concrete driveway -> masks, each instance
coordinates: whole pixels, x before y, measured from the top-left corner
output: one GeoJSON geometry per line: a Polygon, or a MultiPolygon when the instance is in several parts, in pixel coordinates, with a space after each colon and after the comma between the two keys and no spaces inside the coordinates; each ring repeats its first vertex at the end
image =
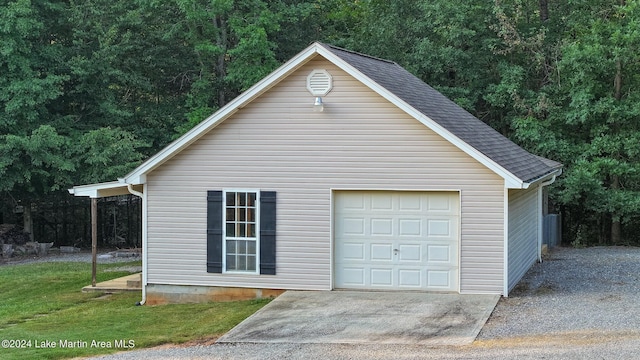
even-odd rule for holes
{"type": "Polygon", "coordinates": [[[500,297],[496,295],[468,295],[413,292],[324,291],[287,291],[224,335],[217,342],[236,343],[242,342],[259,343],[304,343],[399,344],[441,345],[463,345],[472,343],[491,314],[500,297]]]}

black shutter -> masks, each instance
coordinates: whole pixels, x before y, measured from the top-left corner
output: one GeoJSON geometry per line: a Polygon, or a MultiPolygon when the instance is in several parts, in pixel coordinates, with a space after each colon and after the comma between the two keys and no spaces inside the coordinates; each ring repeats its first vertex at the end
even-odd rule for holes
{"type": "Polygon", "coordinates": [[[260,274],[269,275],[276,275],[276,192],[268,191],[261,191],[260,194],[260,274]]]}
{"type": "Polygon", "coordinates": [[[222,191],[208,191],[207,194],[207,272],[212,273],[222,273],[222,257],[223,241],[222,237],[223,233],[223,206],[222,202],[223,200],[222,191]]]}

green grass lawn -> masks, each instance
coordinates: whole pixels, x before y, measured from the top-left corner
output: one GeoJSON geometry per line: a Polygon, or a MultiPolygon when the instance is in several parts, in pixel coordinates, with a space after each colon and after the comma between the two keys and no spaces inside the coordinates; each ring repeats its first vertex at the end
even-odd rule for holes
{"type": "MultiPolygon", "coordinates": [[[[260,300],[214,303],[149,306],[134,306],[141,297],[140,292],[131,292],[108,295],[99,292],[82,293],[80,288],[91,283],[91,265],[84,263],[52,263],[0,266],[0,277],[0,359],[59,359],[97,355],[137,349],[170,343],[181,343],[213,338],[221,335],[270,301],[260,300]]],[[[99,264],[97,282],[103,281],[130,274],[127,272],[104,272],[106,270],[136,263],[99,264]]]]}

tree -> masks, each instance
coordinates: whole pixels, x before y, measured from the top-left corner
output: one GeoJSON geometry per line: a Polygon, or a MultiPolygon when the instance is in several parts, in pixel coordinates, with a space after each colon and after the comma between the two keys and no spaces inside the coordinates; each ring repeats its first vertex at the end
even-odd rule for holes
{"type": "Polygon", "coordinates": [[[62,50],[61,45],[57,41],[56,31],[48,28],[51,19],[60,14],[60,7],[51,2],[44,1],[33,4],[28,0],[18,0],[0,7],[0,62],[0,109],[0,134],[18,134],[25,137],[47,119],[47,105],[62,93],[62,83],[67,78],[61,71],[59,56],[62,50]]]}
{"type": "Polygon", "coordinates": [[[189,129],[253,84],[273,70],[278,64],[275,57],[275,43],[270,39],[270,35],[279,29],[279,16],[271,9],[280,3],[257,0],[233,1],[229,0],[174,0],[183,19],[178,24],[184,33],[185,41],[188,45],[196,62],[187,80],[191,84],[186,105],[188,109],[188,122],[178,128],[180,133],[189,129]]]}
{"type": "Polygon", "coordinates": [[[498,64],[503,56],[492,53],[492,47],[496,40],[496,35],[491,26],[496,23],[491,4],[484,1],[449,2],[445,1],[372,1],[358,2],[358,25],[344,43],[348,47],[364,53],[395,61],[426,82],[484,121],[501,130],[505,129],[503,110],[504,104],[492,103],[484,96],[497,90],[492,87],[500,80],[498,64]]]}
{"type": "Polygon", "coordinates": [[[635,50],[640,42],[640,33],[637,32],[640,16],[636,2],[622,3],[613,7],[607,2],[594,1],[588,3],[570,2],[573,10],[564,15],[570,36],[563,39],[560,58],[554,70],[557,76],[540,90],[549,103],[544,112],[534,111],[518,120],[518,136],[539,152],[553,154],[565,163],[566,171],[559,184],[558,200],[572,211],[584,214],[572,224],[574,231],[584,233],[592,224],[597,224],[595,231],[586,231],[599,239],[600,244],[609,241],[618,245],[622,240],[622,225],[640,216],[640,125],[637,120],[640,113],[640,95],[636,90],[639,85],[640,57],[635,50]]]}
{"type": "Polygon", "coordinates": [[[30,202],[40,194],[58,188],[74,167],[57,151],[64,147],[64,140],[49,123],[53,123],[56,119],[50,117],[47,108],[62,92],[62,84],[67,77],[59,70],[61,45],[58,41],[56,30],[50,28],[62,8],[53,2],[44,1],[33,4],[27,0],[17,0],[0,7],[0,75],[0,139],[0,191],[12,191],[26,202],[24,221],[27,231],[31,232],[31,211],[30,202]]]}

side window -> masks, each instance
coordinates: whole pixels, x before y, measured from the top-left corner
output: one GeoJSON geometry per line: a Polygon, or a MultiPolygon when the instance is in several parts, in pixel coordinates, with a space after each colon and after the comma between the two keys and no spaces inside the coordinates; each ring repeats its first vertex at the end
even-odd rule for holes
{"type": "Polygon", "coordinates": [[[208,273],[232,273],[236,272],[249,273],[258,273],[262,275],[276,275],[276,217],[276,191],[230,190],[209,190],[207,194],[207,257],[206,268],[208,273]]]}
{"type": "Polygon", "coordinates": [[[259,246],[257,232],[258,221],[257,217],[258,211],[259,197],[258,192],[232,191],[227,191],[225,194],[225,234],[224,238],[225,266],[225,271],[230,272],[234,271],[249,272],[255,272],[257,268],[259,246]]]}

